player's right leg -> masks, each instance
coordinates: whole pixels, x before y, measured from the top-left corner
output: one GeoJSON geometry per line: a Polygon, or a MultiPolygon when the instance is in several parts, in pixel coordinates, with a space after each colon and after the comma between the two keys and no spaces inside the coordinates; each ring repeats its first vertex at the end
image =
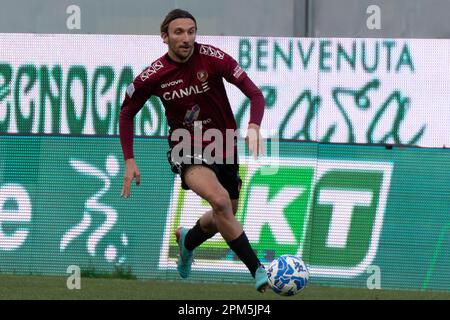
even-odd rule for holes
{"type": "MultiPolygon", "coordinates": [[[[181,277],[186,278],[189,276],[193,259],[194,249],[196,248],[219,232],[216,225],[213,210],[209,210],[202,215],[193,228],[189,229],[180,226],[175,232],[176,239],[179,245],[180,249],[178,265],[178,269],[181,277]],[[186,242],[188,242],[188,246],[186,248],[186,242]]],[[[231,200],[232,204],[233,212],[235,216],[237,209],[237,204],[238,200],[231,200]]]]}
{"type": "Polygon", "coordinates": [[[185,241],[187,233],[188,233],[189,229],[181,227],[176,230],[175,234],[180,250],[177,264],[177,268],[179,273],[182,278],[187,278],[190,274],[193,261],[194,250],[188,250],[185,245],[185,241]]]}
{"type": "Polygon", "coordinates": [[[189,275],[191,270],[191,266],[193,262],[194,249],[199,246],[204,242],[215,235],[218,231],[214,217],[213,210],[208,210],[197,222],[195,226],[191,229],[180,227],[175,231],[175,237],[180,249],[177,266],[179,273],[182,278],[187,278],[189,275]],[[187,237],[188,241],[185,241],[187,237]],[[186,246],[186,242],[189,244],[186,246]]]}
{"type": "Polygon", "coordinates": [[[263,292],[267,286],[267,275],[259,260],[251,247],[246,235],[240,224],[236,219],[233,212],[233,206],[227,190],[220,183],[214,171],[207,167],[200,165],[192,165],[187,168],[184,174],[184,180],[188,187],[204,199],[208,201],[212,208],[212,218],[219,232],[230,247],[248,268],[255,280],[257,290],[263,292]]]}

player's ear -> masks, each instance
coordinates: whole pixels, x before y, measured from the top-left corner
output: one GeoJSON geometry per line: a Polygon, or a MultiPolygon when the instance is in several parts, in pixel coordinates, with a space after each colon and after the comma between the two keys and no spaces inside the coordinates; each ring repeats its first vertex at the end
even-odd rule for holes
{"type": "Polygon", "coordinates": [[[162,38],[164,43],[167,44],[168,44],[168,37],[167,33],[163,32],[162,34],[161,32],[161,38],[162,38]]]}

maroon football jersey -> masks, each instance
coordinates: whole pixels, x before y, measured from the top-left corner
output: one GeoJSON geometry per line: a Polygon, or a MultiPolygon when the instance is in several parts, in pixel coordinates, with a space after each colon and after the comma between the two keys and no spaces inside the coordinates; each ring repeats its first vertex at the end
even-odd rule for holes
{"type": "MultiPolygon", "coordinates": [[[[164,105],[169,128],[169,145],[172,147],[179,142],[171,140],[174,130],[182,128],[187,130],[191,133],[192,145],[199,143],[194,138],[194,125],[197,129],[201,123],[202,133],[211,128],[219,129],[222,133],[225,146],[226,129],[236,129],[236,122],[226,93],[223,78],[242,89],[247,95],[258,97],[252,102],[251,113],[251,121],[259,125],[261,123],[264,107],[264,99],[261,93],[248,78],[246,73],[232,57],[215,47],[203,44],[195,43],[193,54],[187,62],[183,63],[175,62],[166,54],[155,61],[139,75],[127,89],[126,97],[123,103],[120,122],[120,133],[125,159],[133,157],[132,143],[133,127],[133,118],[152,95],[158,96],[164,105]]],[[[202,139],[202,147],[208,145],[210,141],[202,139]]]]}

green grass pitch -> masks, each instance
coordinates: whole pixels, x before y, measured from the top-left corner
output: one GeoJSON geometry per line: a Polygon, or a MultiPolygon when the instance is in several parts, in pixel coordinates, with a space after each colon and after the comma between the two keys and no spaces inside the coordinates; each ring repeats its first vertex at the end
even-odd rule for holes
{"type": "Polygon", "coordinates": [[[251,284],[205,283],[195,283],[187,281],[135,280],[92,278],[81,278],[81,290],[69,290],[66,285],[67,277],[34,276],[0,275],[0,299],[103,299],[110,299],[183,300],[187,299],[194,300],[267,300],[277,299],[292,300],[300,299],[309,300],[322,299],[329,300],[342,299],[346,300],[363,299],[439,299],[450,300],[450,292],[413,291],[395,290],[379,290],[340,288],[311,285],[294,297],[280,297],[270,290],[263,294],[257,292],[251,284]]]}

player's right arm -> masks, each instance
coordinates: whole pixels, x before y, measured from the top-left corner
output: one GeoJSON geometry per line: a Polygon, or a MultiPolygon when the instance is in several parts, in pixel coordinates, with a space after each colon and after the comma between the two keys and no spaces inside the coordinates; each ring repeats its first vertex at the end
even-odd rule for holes
{"type": "Polygon", "coordinates": [[[123,186],[121,196],[125,198],[129,198],[131,191],[131,186],[133,179],[136,179],[136,185],[139,186],[140,182],[140,172],[138,167],[134,158],[133,146],[134,124],[134,118],[144,105],[151,95],[150,86],[140,75],[127,87],[126,95],[121,108],[120,119],[119,123],[120,139],[125,162],[125,172],[123,186]]]}

